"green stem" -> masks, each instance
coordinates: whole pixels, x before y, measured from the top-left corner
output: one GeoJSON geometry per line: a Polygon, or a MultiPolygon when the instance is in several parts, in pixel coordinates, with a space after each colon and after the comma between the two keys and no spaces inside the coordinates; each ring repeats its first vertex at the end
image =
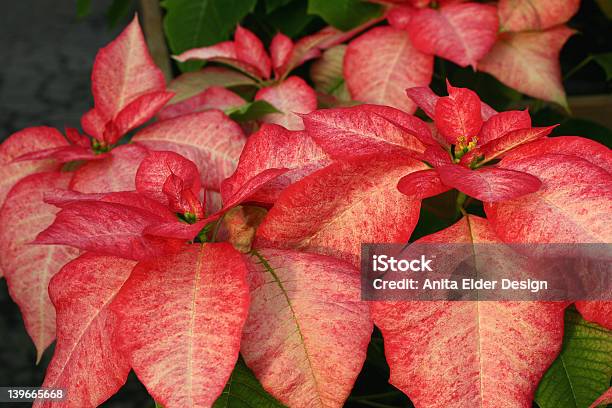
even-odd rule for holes
{"type": "Polygon", "coordinates": [[[567,80],[569,78],[593,60],[593,57],[594,56],[590,55],[587,57],[563,76],[563,81],[567,80]]]}
{"type": "Polygon", "coordinates": [[[462,214],[464,215],[466,214],[465,210],[463,206],[466,201],[467,197],[465,193],[459,192],[459,193],[456,200],[456,206],[457,212],[462,214]]]}

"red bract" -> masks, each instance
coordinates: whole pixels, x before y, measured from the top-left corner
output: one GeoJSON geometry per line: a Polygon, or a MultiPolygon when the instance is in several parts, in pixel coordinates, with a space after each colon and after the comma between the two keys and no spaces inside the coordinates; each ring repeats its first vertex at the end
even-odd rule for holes
{"type": "Polygon", "coordinates": [[[238,357],[242,327],[247,317],[249,299],[245,265],[239,253],[226,243],[190,245],[174,256],[138,264],[110,307],[119,315],[114,344],[127,358],[130,364],[151,395],[165,407],[171,408],[211,406],[224,388],[238,357]]]}
{"type": "Polygon", "coordinates": [[[445,191],[443,186],[455,188],[470,196],[486,202],[494,202],[507,200],[537,191],[541,184],[540,180],[531,174],[494,165],[484,166],[501,157],[521,145],[547,136],[553,128],[531,128],[531,122],[526,112],[504,112],[490,116],[485,122],[482,114],[483,106],[477,95],[468,89],[451,87],[448,83],[449,96],[437,98],[428,93],[408,91],[408,93],[433,116],[436,129],[446,139],[440,148],[431,147],[424,153],[424,160],[434,167],[430,172],[437,172],[437,176],[417,173],[406,176],[399,184],[400,191],[410,195],[423,188],[425,192],[417,193],[422,198],[445,191]],[[480,146],[481,139],[486,142],[480,146]]]}
{"type": "Polygon", "coordinates": [[[54,340],[56,331],[55,312],[48,295],[47,288],[50,280],[66,262],[77,256],[79,252],[72,248],[58,245],[50,247],[31,245],[37,234],[53,222],[57,210],[54,206],[43,203],[43,197],[49,190],[67,188],[71,175],[67,173],[50,172],[31,175],[23,179],[14,186],[8,195],[0,213],[0,265],[8,284],[11,296],[20,308],[27,331],[35,344],[38,362],[44,351],[54,340]]]}
{"type": "Polygon", "coordinates": [[[364,362],[372,328],[367,304],[360,301],[360,284],[358,271],[348,264],[333,258],[289,250],[265,248],[256,250],[249,256],[245,256],[248,268],[248,279],[251,292],[251,306],[242,337],[241,353],[263,386],[278,400],[291,407],[342,407],[364,362]]]}
{"type": "MultiPolygon", "coordinates": [[[[165,81],[161,72],[153,62],[148,52],[138,21],[134,19],[121,35],[97,54],[92,74],[92,89],[95,106],[82,117],[82,128],[92,139],[69,127],[66,131],[66,141],[58,146],[42,149],[31,149],[20,156],[16,160],[27,160],[53,158],[61,162],[80,160],[97,160],[105,158],[103,154],[109,150],[129,131],[145,123],[157,113],[170,99],[174,94],[165,90],[165,81]]],[[[47,127],[47,132],[58,132],[47,127]]],[[[45,128],[36,128],[38,133],[45,128]]],[[[30,137],[35,137],[33,130],[30,137]]]]}
{"type": "Polygon", "coordinates": [[[414,47],[409,36],[406,32],[390,27],[377,27],[362,35],[350,43],[345,54],[343,70],[349,92],[355,100],[392,106],[411,113],[417,108],[403,93],[403,89],[418,86],[425,86],[430,83],[433,71],[433,56],[422,53],[414,47]]]}
{"type": "Polygon", "coordinates": [[[118,192],[103,194],[82,194],[66,192],[55,192],[46,197],[46,201],[61,208],[53,224],[37,236],[36,242],[40,244],[65,244],[88,251],[137,260],[145,260],[172,253],[181,247],[181,242],[195,240],[207,223],[216,219],[232,207],[247,199],[272,180],[285,173],[285,169],[272,169],[257,175],[228,196],[222,209],[206,218],[199,172],[194,163],[173,152],[151,152],[140,164],[135,177],[136,192],[118,192]]]}
{"type": "Polygon", "coordinates": [[[264,186],[251,199],[258,202],[273,203],[286,187],[313,172],[331,163],[328,156],[305,131],[290,131],[278,125],[263,125],[261,129],[250,136],[241,155],[237,169],[232,176],[226,179],[221,186],[221,191],[225,202],[253,178],[269,169],[287,169],[285,173],[264,186]]]}
{"type": "Polygon", "coordinates": [[[221,182],[234,171],[246,139],[242,130],[238,125],[221,112],[217,110],[193,113],[158,122],[137,133],[132,140],[150,148],[154,150],[165,150],[175,152],[194,162],[202,176],[202,184],[208,189],[219,190],[221,182]]]}
{"type": "Polygon", "coordinates": [[[541,31],[513,33],[502,33],[493,49],[478,64],[478,69],[494,76],[507,85],[534,97],[559,103],[561,105],[567,107],[567,103],[561,81],[561,71],[558,60],[559,52],[569,37],[574,34],[574,31],[564,26],[558,26],[545,31],[541,31]]]}
{"type": "MultiPolygon", "coordinates": [[[[189,50],[175,57],[179,62],[194,59],[223,63],[230,66],[252,77],[260,88],[255,99],[268,101],[281,112],[266,115],[262,118],[263,122],[280,124],[291,130],[302,130],[304,125],[296,114],[312,112],[317,106],[316,92],[304,81],[298,77],[287,77],[292,70],[307,61],[320,55],[320,51],[344,41],[374,22],[372,22],[345,33],[329,27],[302,39],[295,43],[282,33],[278,33],[273,39],[270,46],[270,57],[266,52],[260,40],[250,31],[239,26],[234,34],[234,41],[227,41],[211,46],[189,50]],[[269,81],[271,66],[274,72],[274,81],[270,86],[269,81]]],[[[174,112],[180,111],[184,113],[207,109],[209,105],[203,93],[202,96],[192,97],[179,106],[174,112]]],[[[428,83],[431,76],[431,72],[424,74],[426,80],[405,81],[404,87],[428,83]]]]}
{"type": "Polygon", "coordinates": [[[380,103],[400,108],[410,113],[414,111],[414,104],[402,98],[400,92],[403,87],[425,86],[430,82],[432,74],[433,55],[447,59],[463,67],[469,66],[491,74],[505,84],[529,95],[567,107],[561,80],[558,58],[560,49],[573,31],[562,25],[576,12],[579,2],[575,0],[560,2],[543,0],[539,1],[501,0],[498,5],[456,1],[443,1],[432,3],[428,1],[415,1],[391,6],[386,16],[391,27],[376,27],[352,42],[346,55],[344,74],[351,95],[354,99],[368,103],[380,103]]]}
{"type": "Polygon", "coordinates": [[[174,94],[165,91],[165,82],[162,72],[157,68],[148,52],[145,41],[136,17],[119,37],[99,52],[94,63],[92,78],[92,88],[95,104],[93,109],[84,115],[82,122],[83,129],[97,140],[101,144],[109,146],[114,144],[128,131],[143,124],[157,113],[174,94]]]}
{"type": "Polygon", "coordinates": [[[262,119],[263,122],[279,124],[291,130],[300,130],[304,128],[301,119],[295,114],[303,114],[311,112],[317,108],[317,102],[316,95],[312,89],[305,81],[298,77],[293,76],[277,85],[264,88],[258,91],[255,97],[256,100],[264,100],[270,103],[283,113],[273,113],[265,115],[262,119]]]}
{"type": "Polygon", "coordinates": [[[579,0],[556,1],[552,0],[500,0],[498,7],[499,11],[501,29],[505,31],[517,31],[544,30],[567,21],[577,12],[580,4],[579,0]]]}
{"type": "MultiPolygon", "coordinates": [[[[560,302],[527,302],[452,301],[448,302],[376,302],[371,306],[374,323],[381,329],[385,342],[385,352],[390,368],[390,382],[408,395],[416,406],[462,406],[497,407],[505,405],[515,407],[531,407],[535,390],[541,377],[555,357],[561,346],[564,304],[560,302]]],[[[485,219],[468,215],[449,228],[421,239],[416,242],[439,243],[500,243],[485,219]]],[[[449,254],[450,260],[467,254],[449,254]]]]}
{"type": "Polygon", "coordinates": [[[27,169],[45,170],[50,165],[48,161],[34,165],[33,160],[54,159],[59,163],[84,160],[89,162],[80,167],[71,183],[71,188],[85,192],[103,192],[129,190],[133,188],[133,176],[130,172],[130,168],[135,171],[146,150],[141,147],[121,146],[115,150],[108,152],[128,131],[145,123],[172,97],[173,93],[165,91],[165,84],[162,73],[154,64],[149,54],[137,20],[135,19],[118,38],[98,53],[92,75],[92,89],[94,96],[95,107],[83,117],[83,128],[88,135],[84,135],[74,128],[67,128],[65,138],[55,129],[44,127],[26,129],[10,137],[8,142],[3,144],[6,158],[23,164],[8,166],[8,161],[1,167],[15,175],[7,179],[6,187],[14,176],[22,177],[28,174],[27,169]]]}
{"type": "Polygon", "coordinates": [[[497,9],[493,6],[475,3],[464,3],[456,2],[451,4],[443,5],[438,9],[425,8],[414,10],[405,10],[410,13],[409,21],[405,26],[416,48],[425,53],[437,55],[447,59],[461,66],[469,66],[476,67],[477,62],[489,51],[495,42],[498,28],[497,9]]]}
{"type": "Polygon", "coordinates": [[[419,217],[420,201],[402,194],[396,189],[397,182],[403,176],[412,172],[424,169],[424,165],[413,159],[401,155],[393,156],[383,155],[363,156],[333,163],[325,168],[313,173],[287,188],[279,197],[258,231],[257,238],[259,245],[298,249],[334,256],[351,262],[358,266],[362,242],[407,242],[419,217]]]}
{"type": "Polygon", "coordinates": [[[161,110],[158,115],[158,119],[168,119],[189,113],[215,109],[221,110],[225,110],[238,107],[244,104],[245,100],[236,94],[222,87],[216,86],[212,86],[199,93],[182,101],[168,105],[161,110]]]}
{"type": "MultiPolygon", "coordinates": [[[[66,406],[75,407],[98,406],[117,391],[126,381],[130,366],[126,358],[113,346],[112,335],[116,322],[116,318],[110,309],[116,295],[122,289],[136,262],[111,257],[92,254],[86,254],[65,265],[50,283],[50,296],[57,311],[58,340],[53,358],[48,367],[43,386],[51,388],[62,388],[70,392],[70,398],[66,406]]],[[[38,407],[53,407],[55,402],[38,400],[33,406],[38,407]]]]}
{"type": "Polygon", "coordinates": [[[0,145],[0,208],[7,194],[16,182],[30,174],[47,171],[59,170],[60,166],[56,161],[52,160],[30,161],[14,161],[28,152],[59,148],[66,145],[66,141],[58,131],[52,128],[46,127],[33,127],[18,132],[10,136],[0,145]]]}

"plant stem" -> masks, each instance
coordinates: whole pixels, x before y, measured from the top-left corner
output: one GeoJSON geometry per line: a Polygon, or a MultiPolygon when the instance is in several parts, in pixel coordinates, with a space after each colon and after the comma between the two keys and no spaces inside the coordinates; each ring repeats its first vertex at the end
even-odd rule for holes
{"type": "Polygon", "coordinates": [[[587,57],[577,65],[564,75],[562,80],[565,81],[593,60],[593,57],[594,56],[590,55],[587,57]]]}
{"type": "Polygon", "coordinates": [[[459,192],[459,193],[456,200],[456,208],[458,213],[460,213],[464,215],[466,214],[464,207],[463,207],[465,203],[467,198],[466,194],[459,192]]]}

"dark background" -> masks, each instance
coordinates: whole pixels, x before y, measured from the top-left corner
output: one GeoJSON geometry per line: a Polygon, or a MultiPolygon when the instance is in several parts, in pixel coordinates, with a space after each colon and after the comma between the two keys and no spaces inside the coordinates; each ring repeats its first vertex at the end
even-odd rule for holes
{"type": "MultiPolygon", "coordinates": [[[[46,125],[62,128],[66,125],[79,126],[79,117],[91,107],[90,72],[97,50],[115,37],[128,20],[124,18],[113,28],[109,27],[106,15],[111,0],[93,0],[90,15],[81,19],[77,19],[75,2],[68,0],[19,0],[5,6],[0,16],[0,141],[18,130],[29,126],[46,125]]],[[[541,125],[565,121],[563,134],[580,134],[609,144],[612,121],[610,86],[601,67],[591,62],[564,83],[575,105],[574,114],[580,118],[567,121],[555,109],[545,108],[538,112],[541,125]],[[585,117],[595,122],[584,122],[585,117]],[[595,98],[584,95],[600,95],[595,98]]],[[[40,365],[35,366],[36,354],[32,343],[26,333],[17,307],[9,297],[5,281],[0,278],[0,386],[36,386],[41,384],[53,349],[47,350],[40,365]]],[[[593,0],[584,0],[578,15],[568,24],[582,33],[569,40],[561,55],[563,73],[568,72],[590,54],[611,51],[612,28],[593,0]]],[[[153,407],[153,402],[144,389],[132,375],[123,390],[102,406],[107,407],[153,407]]],[[[374,367],[367,377],[377,382],[387,382],[386,367],[374,367]]],[[[373,341],[369,357],[382,353],[382,344],[373,341]]],[[[365,374],[358,383],[365,380],[365,374]]]]}

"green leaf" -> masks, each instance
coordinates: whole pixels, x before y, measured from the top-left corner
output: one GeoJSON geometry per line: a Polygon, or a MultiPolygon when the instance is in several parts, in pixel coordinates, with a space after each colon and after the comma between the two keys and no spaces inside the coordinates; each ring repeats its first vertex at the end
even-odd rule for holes
{"type": "Polygon", "coordinates": [[[604,69],[604,70],[606,74],[606,80],[608,81],[612,79],[612,52],[609,53],[596,54],[591,57],[604,69]]]}
{"type": "Polygon", "coordinates": [[[608,19],[612,19],[612,3],[608,0],[596,0],[596,2],[599,6],[602,11],[606,16],[608,19]]]}
{"type": "Polygon", "coordinates": [[[265,0],[265,2],[266,12],[269,13],[281,7],[286,5],[292,1],[293,0],[265,0]]]}
{"type": "MultiPolygon", "coordinates": [[[[178,54],[186,50],[199,47],[212,45],[228,39],[239,21],[254,9],[257,0],[166,0],[161,4],[167,11],[164,20],[164,28],[169,45],[173,53],[178,54]]],[[[191,71],[202,66],[200,62],[194,61],[179,65],[183,71],[191,71]]]]}
{"type": "Polygon", "coordinates": [[[270,13],[264,19],[275,29],[294,39],[304,35],[304,31],[312,25],[318,22],[325,23],[315,16],[307,14],[307,5],[306,1],[299,0],[295,0],[290,2],[286,5],[277,9],[270,13]]]}
{"type": "Polygon", "coordinates": [[[222,394],[213,405],[213,408],[280,408],[284,407],[264,390],[255,377],[241,359],[239,359],[222,394]]]}
{"type": "Polygon", "coordinates": [[[592,323],[585,321],[573,307],[566,311],[565,320],[565,331],[563,349],[559,356],[553,363],[541,381],[535,396],[536,401],[540,408],[587,408],[604,392],[608,389],[612,375],[612,332],[592,323]]]}
{"type": "Polygon", "coordinates": [[[76,9],[77,17],[79,18],[83,18],[89,15],[91,7],[91,0],[77,0],[76,3],[76,9]]]}
{"type": "Polygon", "coordinates": [[[194,96],[203,91],[211,86],[220,86],[230,88],[246,86],[250,88],[254,87],[254,80],[236,71],[216,67],[210,68],[207,67],[202,70],[195,72],[190,72],[182,74],[171,81],[168,87],[169,90],[175,92],[175,96],[170,102],[171,104],[176,103],[194,96]]]}
{"type": "Polygon", "coordinates": [[[226,111],[226,113],[231,119],[235,121],[242,122],[250,121],[259,119],[267,114],[273,113],[277,113],[281,112],[269,103],[263,100],[256,100],[258,101],[249,102],[239,107],[233,108],[226,111]]]}
{"type": "Polygon", "coordinates": [[[327,50],[311,65],[310,74],[311,78],[315,85],[315,89],[320,92],[331,93],[342,85],[343,81],[343,60],[346,49],[346,45],[337,45],[327,50]]]}
{"type": "Polygon", "coordinates": [[[347,31],[382,15],[383,6],[359,0],[309,0],[308,7],[308,13],[319,15],[329,24],[343,31],[347,31]]]}
{"type": "Polygon", "coordinates": [[[106,13],[106,17],[108,26],[112,28],[116,27],[121,21],[123,19],[128,15],[132,8],[133,0],[113,0],[112,4],[111,4],[106,13]]]}

